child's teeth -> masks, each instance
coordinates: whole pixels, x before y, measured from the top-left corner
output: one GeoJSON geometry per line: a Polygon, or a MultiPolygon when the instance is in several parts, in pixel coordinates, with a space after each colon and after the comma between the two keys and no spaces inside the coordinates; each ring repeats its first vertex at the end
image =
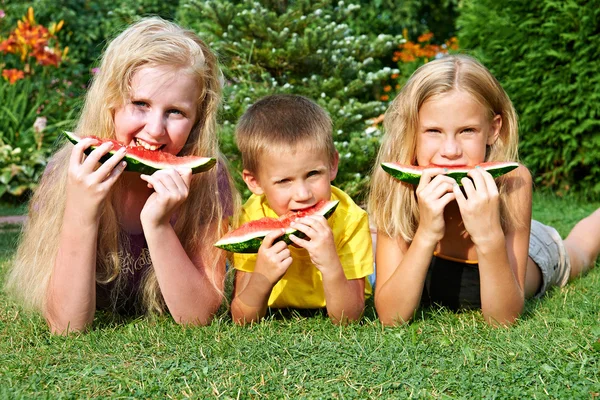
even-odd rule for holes
{"type": "Polygon", "coordinates": [[[136,143],[140,146],[141,146],[148,150],[154,151],[160,148],[160,145],[152,145],[137,139],[136,138],[136,143]]]}

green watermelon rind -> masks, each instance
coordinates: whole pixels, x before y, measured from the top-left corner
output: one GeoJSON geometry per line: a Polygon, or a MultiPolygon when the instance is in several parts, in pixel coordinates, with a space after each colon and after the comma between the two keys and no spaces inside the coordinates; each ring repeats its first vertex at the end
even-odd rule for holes
{"type": "MultiPolygon", "coordinates": [[[[220,240],[213,245],[216,247],[234,253],[241,253],[252,254],[257,253],[265,237],[270,231],[255,232],[253,237],[249,237],[235,242],[229,241],[236,238],[229,238],[226,240],[220,240]]],[[[297,237],[302,239],[306,237],[304,233],[292,228],[288,228],[285,233],[274,242],[283,241],[289,245],[293,243],[289,237],[293,234],[297,237]]],[[[328,206],[321,210],[324,214],[316,213],[314,215],[323,215],[326,219],[330,217],[338,206],[339,201],[329,201],[328,206]]]]}
{"type": "MultiPolygon", "coordinates": [[[[159,170],[171,167],[188,167],[192,169],[192,174],[194,174],[206,171],[212,168],[216,163],[216,159],[207,157],[198,157],[198,161],[194,163],[180,164],[177,165],[160,163],[156,163],[146,160],[142,160],[132,155],[128,155],[126,154],[123,159],[127,164],[125,170],[150,175],[159,170]]],[[[68,131],[64,131],[65,135],[70,142],[76,144],[82,139],[68,131]]],[[[115,154],[116,150],[111,150],[100,158],[100,162],[106,162],[111,156],[115,154]]],[[[90,154],[97,146],[91,146],[84,150],[85,154],[90,154]]]]}
{"type": "MultiPolygon", "coordinates": [[[[418,185],[423,170],[412,168],[393,163],[382,163],[381,166],[386,172],[396,179],[409,184],[418,185]]],[[[482,167],[495,178],[499,177],[517,168],[519,164],[515,162],[501,162],[482,167]]],[[[461,179],[468,176],[468,172],[473,168],[465,168],[463,169],[450,171],[444,175],[446,175],[454,179],[460,185],[462,186],[461,179]]]]}

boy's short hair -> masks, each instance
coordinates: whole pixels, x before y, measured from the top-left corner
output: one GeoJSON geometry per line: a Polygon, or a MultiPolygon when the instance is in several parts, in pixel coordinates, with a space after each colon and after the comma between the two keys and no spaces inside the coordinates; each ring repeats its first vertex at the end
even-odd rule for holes
{"type": "Polygon", "coordinates": [[[277,94],[263,97],[251,106],[241,117],[236,127],[236,142],[242,156],[244,169],[257,174],[259,157],[266,152],[275,153],[282,149],[294,148],[299,145],[307,146],[309,150],[326,151],[331,164],[334,160],[336,151],[332,136],[332,122],[327,112],[313,101],[303,96],[286,94],[277,94]]]}

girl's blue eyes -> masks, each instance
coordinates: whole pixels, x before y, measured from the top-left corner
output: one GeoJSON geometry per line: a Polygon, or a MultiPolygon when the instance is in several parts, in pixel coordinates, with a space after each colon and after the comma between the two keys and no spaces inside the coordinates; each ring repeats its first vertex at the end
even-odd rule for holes
{"type": "MultiPolygon", "coordinates": [[[[462,133],[474,133],[475,131],[475,129],[473,128],[466,128],[459,132],[462,133]]],[[[430,129],[426,130],[426,133],[433,133],[437,134],[442,132],[441,131],[436,129],[430,129]]]]}
{"type": "MultiPolygon", "coordinates": [[[[144,108],[149,106],[149,104],[147,102],[143,101],[133,101],[130,103],[137,107],[144,108]]],[[[170,114],[185,115],[181,110],[175,109],[170,109],[166,112],[170,114]]]]}

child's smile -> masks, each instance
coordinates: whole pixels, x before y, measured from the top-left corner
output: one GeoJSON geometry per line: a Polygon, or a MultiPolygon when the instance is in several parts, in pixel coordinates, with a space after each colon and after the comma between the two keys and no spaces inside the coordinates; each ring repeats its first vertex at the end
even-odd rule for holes
{"type": "Polygon", "coordinates": [[[125,145],[141,146],[150,151],[164,151],[177,155],[185,144],[196,121],[198,99],[200,95],[200,88],[196,79],[181,69],[163,66],[161,67],[144,67],[136,72],[131,79],[131,88],[130,97],[126,104],[116,109],[114,114],[115,132],[117,140],[125,145]]]}

